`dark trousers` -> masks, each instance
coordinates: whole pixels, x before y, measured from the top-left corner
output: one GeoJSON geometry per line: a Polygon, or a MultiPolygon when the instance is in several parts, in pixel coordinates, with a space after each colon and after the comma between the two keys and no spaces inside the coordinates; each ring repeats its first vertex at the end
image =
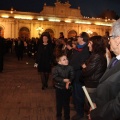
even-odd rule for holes
{"type": "Polygon", "coordinates": [[[79,82],[76,83],[75,81],[73,84],[73,100],[77,114],[82,117],[84,116],[84,108],[85,98],[84,91],[83,91],[81,83],[79,82]]]}
{"type": "Polygon", "coordinates": [[[64,110],[64,116],[65,120],[70,120],[70,105],[69,107],[70,101],[70,90],[64,89],[60,89],[56,88],[56,103],[57,115],[56,113],[57,118],[61,118],[62,116],[62,107],[64,110]]]}
{"type": "Polygon", "coordinates": [[[17,51],[17,56],[18,60],[22,60],[23,58],[23,51],[17,51]]]}
{"type": "Polygon", "coordinates": [[[0,72],[4,71],[3,70],[3,56],[1,54],[0,59],[0,72]]]}
{"type": "Polygon", "coordinates": [[[42,84],[42,87],[48,87],[48,85],[49,73],[44,72],[40,72],[42,84]]]}

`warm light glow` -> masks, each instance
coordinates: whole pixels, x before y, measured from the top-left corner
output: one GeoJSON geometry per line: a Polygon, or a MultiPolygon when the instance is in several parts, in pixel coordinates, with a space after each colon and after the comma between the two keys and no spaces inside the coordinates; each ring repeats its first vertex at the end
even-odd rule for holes
{"type": "Polygon", "coordinates": [[[89,28],[86,32],[89,34],[92,34],[93,33],[89,28]]]}
{"type": "Polygon", "coordinates": [[[7,15],[1,15],[1,17],[5,18],[9,18],[9,16],[7,15]]]}
{"type": "Polygon", "coordinates": [[[70,23],[71,23],[71,20],[65,20],[65,22],[70,23]]]}
{"type": "Polygon", "coordinates": [[[42,35],[40,34],[42,33],[44,29],[43,28],[39,26],[39,27],[36,28],[37,32],[38,30],[38,35],[42,35]]]}
{"type": "Polygon", "coordinates": [[[77,21],[74,23],[85,24],[91,24],[91,22],[83,21],[77,21]]]}
{"type": "Polygon", "coordinates": [[[13,12],[14,11],[10,11],[11,15],[13,12]]]}
{"type": "Polygon", "coordinates": [[[38,18],[38,20],[44,20],[44,18],[38,18]]]}
{"type": "Polygon", "coordinates": [[[19,16],[14,16],[14,18],[19,19],[25,19],[32,20],[34,18],[30,16],[25,16],[17,15],[19,16]]]}
{"type": "Polygon", "coordinates": [[[49,21],[54,22],[60,22],[60,20],[58,19],[51,19],[53,18],[49,19],[49,21]]]}
{"type": "Polygon", "coordinates": [[[106,26],[112,26],[112,23],[107,23],[99,22],[95,22],[95,25],[99,25],[106,26]]]}
{"type": "Polygon", "coordinates": [[[13,14],[14,9],[12,7],[10,13],[13,14]]]}
{"type": "Polygon", "coordinates": [[[41,27],[37,27],[36,30],[42,30],[43,32],[43,28],[41,27]]]}

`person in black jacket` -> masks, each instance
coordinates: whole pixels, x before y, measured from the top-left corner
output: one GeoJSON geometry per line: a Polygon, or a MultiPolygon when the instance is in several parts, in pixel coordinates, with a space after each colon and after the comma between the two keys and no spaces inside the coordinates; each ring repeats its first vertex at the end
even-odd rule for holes
{"type": "Polygon", "coordinates": [[[83,70],[84,82],[85,80],[85,85],[88,89],[89,94],[90,93],[94,92],[94,91],[98,85],[99,83],[100,78],[101,78],[105,71],[107,67],[107,60],[105,55],[106,53],[106,47],[104,42],[104,38],[101,36],[94,36],[90,38],[88,44],[89,50],[91,53],[90,57],[89,58],[86,62],[86,63],[82,65],[83,69],[82,72],[83,70]]]}
{"type": "MultiPolygon", "coordinates": [[[[83,69],[82,70],[85,83],[86,89],[87,87],[88,92],[90,95],[93,94],[93,93],[96,89],[99,83],[100,78],[101,78],[105,71],[107,67],[107,60],[105,55],[106,53],[106,47],[104,42],[104,38],[101,36],[94,36],[90,38],[88,44],[89,50],[91,53],[91,54],[87,61],[82,65],[83,69]]],[[[89,111],[89,107],[90,107],[87,101],[86,99],[85,109],[87,113],[89,111]]]]}
{"type": "Polygon", "coordinates": [[[73,68],[69,65],[68,64],[68,60],[66,56],[67,55],[60,54],[62,55],[57,56],[57,59],[58,65],[54,67],[52,72],[53,80],[55,81],[56,95],[56,103],[57,115],[56,113],[57,120],[62,120],[62,107],[64,107],[64,116],[65,120],[70,120],[70,108],[69,104],[70,102],[70,91],[69,86],[72,81],[74,77],[74,75],[73,68]]]}
{"type": "Polygon", "coordinates": [[[76,48],[74,49],[73,50],[72,54],[70,58],[70,62],[69,62],[72,67],[73,67],[75,75],[73,76],[75,76],[72,85],[73,83],[73,102],[75,107],[76,113],[72,118],[72,120],[78,120],[83,118],[84,116],[84,109],[85,97],[84,92],[82,88],[83,84],[84,86],[84,81],[82,73],[82,69],[81,64],[85,62],[89,56],[88,42],[89,35],[85,32],[83,32],[80,34],[81,35],[77,37],[77,43],[78,43],[76,48]]]}

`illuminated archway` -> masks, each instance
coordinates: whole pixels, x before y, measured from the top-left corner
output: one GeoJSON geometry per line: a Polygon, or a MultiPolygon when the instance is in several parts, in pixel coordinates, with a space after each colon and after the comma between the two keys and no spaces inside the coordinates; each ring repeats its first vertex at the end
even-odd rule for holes
{"type": "Polygon", "coordinates": [[[26,39],[30,38],[30,32],[28,28],[26,27],[22,27],[19,31],[19,37],[24,38],[28,38],[26,39]]]}
{"type": "Polygon", "coordinates": [[[77,36],[77,32],[74,30],[70,30],[68,33],[68,38],[74,37],[77,36]]]}
{"type": "Polygon", "coordinates": [[[53,37],[54,39],[54,31],[51,29],[46,29],[45,32],[49,32],[49,33],[52,39],[53,37]]]}

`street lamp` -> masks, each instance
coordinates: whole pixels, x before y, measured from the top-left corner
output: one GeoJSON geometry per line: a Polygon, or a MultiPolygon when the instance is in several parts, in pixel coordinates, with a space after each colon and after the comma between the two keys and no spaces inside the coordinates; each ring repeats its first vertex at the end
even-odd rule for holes
{"type": "Polygon", "coordinates": [[[14,10],[12,6],[10,12],[12,14],[13,14],[14,10]]]}
{"type": "Polygon", "coordinates": [[[91,36],[93,33],[89,28],[86,32],[91,36]]]}
{"type": "Polygon", "coordinates": [[[38,32],[39,37],[40,37],[43,31],[43,28],[39,26],[39,27],[36,28],[36,29],[38,32]]]}

